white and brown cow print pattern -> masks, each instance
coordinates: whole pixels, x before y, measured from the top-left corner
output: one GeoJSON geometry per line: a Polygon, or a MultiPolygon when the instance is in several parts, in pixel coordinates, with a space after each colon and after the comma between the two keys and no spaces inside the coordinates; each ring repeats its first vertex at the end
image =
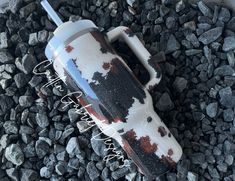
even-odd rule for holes
{"type": "MultiPolygon", "coordinates": [[[[146,87],[141,84],[121,57],[115,53],[115,51],[108,42],[106,37],[102,35],[99,31],[93,31],[79,37],[68,45],[55,57],[54,64],[54,68],[61,77],[66,76],[63,80],[71,91],[82,91],[84,95],[78,99],[83,107],[91,103],[92,106],[86,108],[87,112],[105,134],[115,139],[133,160],[145,175],[152,178],[164,173],[174,166],[179,160],[182,154],[182,149],[165,125],[154,111],[152,103],[152,99],[146,87]]],[[[137,37],[131,33],[127,28],[124,32],[131,38],[137,37]]],[[[149,59],[150,65],[158,71],[160,69],[149,59]]],[[[159,72],[156,77],[159,78],[159,72]]]]}

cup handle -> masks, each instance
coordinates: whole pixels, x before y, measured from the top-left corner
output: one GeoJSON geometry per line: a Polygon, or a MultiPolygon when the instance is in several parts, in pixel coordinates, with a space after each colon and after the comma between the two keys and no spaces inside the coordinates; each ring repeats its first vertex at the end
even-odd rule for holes
{"type": "Polygon", "coordinates": [[[162,76],[160,67],[159,66],[153,59],[151,55],[148,51],[144,46],[137,36],[132,32],[132,30],[127,27],[123,26],[120,26],[112,30],[107,33],[107,37],[108,39],[111,43],[118,39],[121,39],[125,41],[129,47],[135,54],[137,57],[141,62],[145,68],[146,68],[150,75],[150,79],[148,83],[145,86],[149,92],[150,91],[160,82],[162,76]]]}

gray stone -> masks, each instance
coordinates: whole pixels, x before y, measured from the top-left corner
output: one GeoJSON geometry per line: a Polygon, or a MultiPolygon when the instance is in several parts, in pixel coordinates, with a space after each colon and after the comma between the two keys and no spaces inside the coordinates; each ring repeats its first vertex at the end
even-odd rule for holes
{"type": "Polygon", "coordinates": [[[174,35],[170,35],[169,39],[167,43],[167,46],[165,52],[168,53],[166,54],[171,53],[179,49],[180,49],[180,45],[178,41],[176,39],[174,35]]]}
{"type": "Polygon", "coordinates": [[[221,44],[217,42],[213,42],[212,44],[211,42],[211,48],[217,52],[219,49],[221,45],[221,44]]]}
{"type": "Polygon", "coordinates": [[[29,14],[30,15],[36,8],[36,3],[34,2],[30,3],[29,3],[25,6],[21,8],[19,12],[20,12],[20,17],[27,18],[29,14]]]}
{"type": "Polygon", "coordinates": [[[46,141],[42,140],[37,140],[35,146],[36,153],[40,159],[44,157],[45,155],[49,153],[49,148],[50,150],[49,145],[46,141]]]}
{"type": "Polygon", "coordinates": [[[119,168],[119,162],[117,161],[115,161],[111,163],[110,166],[110,170],[113,171],[114,171],[119,168]]]}
{"type": "Polygon", "coordinates": [[[14,104],[13,100],[11,99],[12,98],[4,95],[0,95],[0,111],[3,115],[4,114],[12,108],[14,104]]]}
{"type": "Polygon", "coordinates": [[[171,99],[168,93],[166,92],[164,93],[163,93],[159,100],[157,102],[155,106],[161,111],[168,111],[174,108],[174,104],[171,99]]]}
{"type": "Polygon", "coordinates": [[[195,21],[191,21],[184,23],[183,27],[186,29],[191,29],[189,30],[195,31],[196,29],[196,25],[195,21]]]}
{"type": "Polygon", "coordinates": [[[134,172],[136,173],[130,173],[125,175],[125,179],[128,181],[135,181],[136,175],[138,173],[134,172]]]}
{"type": "Polygon", "coordinates": [[[225,157],[225,163],[229,164],[227,165],[230,166],[233,164],[234,158],[232,154],[226,154],[225,157]]]}
{"type": "Polygon", "coordinates": [[[207,23],[200,23],[196,26],[198,26],[198,29],[202,30],[204,33],[204,31],[208,31],[211,27],[211,25],[207,23]]]}
{"type": "Polygon", "coordinates": [[[198,7],[200,11],[201,11],[203,15],[208,17],[212,18],[213,16],[212,12],[209,7],[207,7],[205,3],[203,1],[199,1],[198,3],[198,7]]]}
{"type": "Polygon", "coordinates": [[[31,169],[21,169],[20,171],[21,175],[20,173],[21,177],[20,180],[23,181],[35,181],[39,180],[39,177],[37,172],[31,169]]]}
{"type": "Polygon", "coordinates": [[[40,176],[46,178],[51,178],[52,174],[52,170],[46,167],[42,167],[40,170],[40,176]]]}
{"type": "Polygon", "coordinates": [[[123,20],[127,22],[132,22],[134,20],[134,16],[128,11],[124,11],[123,14],[123,20]]]}
{"type": "Polygon", "coordinates": [[[219,173],[218,173],[217,169],[212,166],[211,166],[207,168],[209,169],[208,170],[211,177],[214,178],[219,179],[220,177],[219,173]]]}
{"type": "Polygon", "coordinates": [[[127,4],[131,6],[132,7],[136,0],[126,0],[127,4]]]}
{"type": "Polygon", "coordinates": [[[20,8],[23,2],[22,0],[9,0],[8,8],[12,11],[11,12],[15,14],[17,11],[18,13],[18,11],[20,8]]]}
{"type": "Polygon", "coordinates": [[[235,31],[235,17],[232,17],[230,21],[228,23],[226,27],[231,30],[234,31],[235,31]]]}
{"type": "Polygon", "coordinates": [[[185,9],[186,5],[185,7],[185,4],[183,0],[179,0],[181,1],[177,2],[175,8],[176,12],[179,12],[185,9]]]}
{"type": "Polygon", "coordinates": [[[231,16],[230,11],[226,8],[222,7],[218,16],[218,20],[225,22],[228,22],[230,20],[231,16]]]}
{"type": "Polygon", "coordinates": [[[35,99],[31,96],[20,96],[19,98],[19,102],[20,106],[25,107],[29,107],[33,104],[34,100],[35,99]]]}
{"type": "Polygon", "coordinates": [[[223,65],[215,69],[214,74],[214,75],[227,76],[231,76],[235,75],[235,71],[231,66],[227,65],[223,65]]]}
{"type": "Polygon", "coordinates": [[[167,62],[165,64],[165,68],[166,72],[170,75],[173,75],[175,70],[175,66],[167,62]]]}
{"type": "Polygon", "coordinates": [[[92,161],[88,163],[86,168],[87,174],[88,174],[90,179],[93,180],[97,179],[100,175],[100,173],[96,167],[95,166],[94,162],[92,161]]]}
{"type": "Polygon", "coordinates": [[[28,158],[35,157],[36,156],[35,147],[34,148],[35,144],[35,141],[32,141],[28,144],[27,145],[23,150],[26,158],[28,158]]]}
{"type": "Polygon", "coordinates": [[[9,80],[7,79],[12,79],[11,75],[4,71],[5,72],[3,72],[0,74],[1,78],[5,79],[9,80]]]}
{"type": "Polygon", "coordinates": [[[48,42],[47,41],[48,35],[48,31],[44,30],[40,31],[38,33],[38,41],[42,43],[48,42]]]}
{"type": "Polygon", "coordinates": [[[231,87],[226,87],[219,90],[219,96],[222,97],[226,95],[232,95],[232,91],[231,87]]]}
{"type": "Polygon", "coordinates": [[[67,144],[66,149],[67,153],[72,156],[75,156],[81,154],[81,151],[77,137],[71,137],[67,144]]]}
{"type": "Polygon", "coordinates": [[[227,171],[227,165],[224,163],[219,164],[217,165],[217,169],[221,172],[222,172],[226,173],[227,171]]]}
{"type": "Polygon", "coordinates": [[[174,29],[176,26],[176,21],[175,17],[170,17],[172,16],[168,17],[167,16],[166,23],[166,27],[169,29],[174,29]]]}
{"type": "Polygon", "coordinates": [[[165,62],[166,61],[166,57],[164,52],[162,51],[159,52],[152,57],[153,60],[156,60],[157,63],[165,62]]]}
{"type": "Polygon", "coordinates": [[[42,76],[40,76],[34,75],[30,81],[29,83],[31,87],[36,87],[40,82],[41,84],[42,79],[43,81],[42,76]]]}
{"type": "Polygon", "coordinates": [[[17,87],[20,88],[25,87],[23,86],[27,85],[28,81],[28,76],[26,74],[22,73],[19,73],[15,75],[14,78],[15,82],[17,87]]]}
{"type": "Polygon", "coordinates": [[[199,48],[200,44],[195,34],[192,33],[186,36],[186,38],[187,40],[191,42],[191,43],[195,48],[199,48]]]}
{"type": "Polygon", "coordinates": [[[19,181],[19,174],[17,169],[15,168],[9,168],[11,169],[6,169],[6,172],[8,176],[13,180],[11,181],[19,181]]]}
{"type": "Polygon", "coordinates": [[[78,112],[76,112],[76,109],[69,109],[68,114],[70,121],[70,122],[74,122],[78,120],[79,116],[78,112]]]}
{"type": "Polygon", "coordinates": [[[87,131],[92,128],[92,127],[96,125],[93,121],[79,121],[77,122],[77,126],[78,128],[80,133],[86,132],[87,131]]]}
{"type": "Polygon", "coordinates": [[[4,90],[10,85],[11,81],[8,79],[2,79],[1,81],[0,79],[0,84],[3,90],[4,88],[4,90]]]}
{"type": "Polygon", "coordinates": [[[205,154],[201,153],[193,153],[190,158],[193,164],[203,164],[205,161],[205,154]]]}
{"type": "Polygon", "coordinates": [[[20,69],[21,70],[26,74],[32,73],[32,71],[37,64],[37,60],[36,60],[35,56],[34,56],[31,54],[27,54],[25,55],[24,55],[21,62],[20,61],[20,65],[18,65],[18,69],[19,67],[20,69]]]}
{"type": "Polygon", "coordinates": [[[223,115],[224,121],[228,122],[232,122],[234,119],[234,113],[232,109],[227,109],[223,111],[223,115]]]}
{"type": "MultiPolygon", "coordinates": [[[[176,181],[177,177],[175,173],[170,173],[170,172],[166,174],[166,177],[168,181],[176,181]]],[[[148,181],[147,179],[146,181],[148,181]]]]}
{"type": "Polygon", "coordinates": [[[203,52],[202,51],[201,49],[188,49],[190,50],[186,50],[185,53],[187,56],[192,56],[203,52]]]}
{"type": "Polygon", "coordinates": [[[183,91],[187,86],[188,81],[184,78],[182,77],[176,77],[175,81],[173,82],[173,86],[176,90],[177,91],[181,93],[182,91],[183,93],[183,91]]]}
{"type": "Polygon", "coordinates": [[[216,102],[212,102],[214,103],[210,103],[206,108],[206,112],[209,117],[213,118],[217,115],[218,107],[218,103],[216,102]]]}
{"type": "Polygon", "coordinates": [[[158,11],[156,10],[152,10],[151,12],[150,10],[147,16],[147,18],[149,21],[153,21],[157,19],[158,17],[158,11]]]}
{"type": "Polygon", "coordinates": [[[94,129],[92,133],[91,145],[95,153],[99,156],[103,157],[108,153],[105,151],[106,147],[103,140],[101,140],[100,131],[98,129],[94,129]]]}
{"type": "Polygon", "coordinates": [[[224,38],[223,49],[223,51],[227,52],[235,49],[235,37],[234,36],[231,36],[224,38]]]}
{"type": "Polygon", "coordinates": [[[14,59],[12,55],[5,49],[0,49],[0,62],[5,64],[6,63],[13,63],[14,61],[14,59]]]}
{"type": "Polygon", "coordinates": [[[219,100],[221,104],[222,105],[227,108],[235,108],[235,96],[229,95],[223,95],[221,98],[220,96],[220,100],[219,100]]]}
{"type": "Polygon", "coordinates": [[[0,32],[0,49],[5,48],[9,47],[8,46],[8,42],[7,33],[6,32],[2,32],[1,34],[0,32]]]}
{"type": "Polygon", "coordinates": [[[9,143],[9,135],[8,134],[4,134],[4,136],[3,134],[0,140],[0,152],[4,149],[5,151],[5,149],[9,143]]]}
{"type": "Polygon", "coordinates": [[[206,45],[211,43],[218,39],[222,34],[223,30],[223,28],[221,27],[217,27],[212,29],[208,31],[207,31],[201,35],[199,35],[201,36],[197,39],[201,42],[206,45]]]}
{"type": "Polygon", "coordinates": [[[67,161],[68,159],[68,155],[66,151],[61,151],[63,152],[58,153],[56,157],[58,159],[56,160],[63,161],[67,161]]]}
{"type": "Polygon", "coordinates": [[[170,9],[164,5],[161,5],[159,10],[161,18],[162,17],[164,17],[166,15],[170,12],[170,9]]]}
{"type": "Polygon", "coordinates": [[[216,147],[214,147],[213,152],[213,154],[217,156],[221,155],[222,151],[221,152],[220,148],[216,147]]]}
{"type": "Polygon", "coordinates": [[[204,49],[204,54],[208,61],[209,62],[211,62],[212,56],[211,48],[210,50],[208,47],[209,46],[204,46],[203,51],[204,49]]]}
{"type": "Polygon", "coordinates": [[[227,140],[225,140],[223,145],[223,149],[225,154],[230,154],[230,153],[235,151],[235,146],[232,142],[231,144],[231,141],[227,140]]]}
{"type": "Polygon", "coordinates": [[[70,135],[74,132],[74,128],[72,127],[67,127],[69,128],[65,128],[65,130],[62,135],[61,138],[61,139],[65,139],[66,138],[70,136],[68,135],[70,135]]]}
{"type": "Polygon", "coordinates": [[[161,25],[155,25],[153,30],[155,34],[160,34],[162,31],[162,29],[161,25]]]}
{"type": "Polygon", "coordinates": [[[5,71],[7,71],[9,73],[14,73],[16,66],[13,64],[5,64],[5,71]]]}
{"type": "Polygon", "coordinates": [[[227,59],[229,63],[230,66],[233,67],[235,66],[235,57],[233,51],[229,51],[227,54],[227,59]]]}
{"type": "Polygon", "coordinates": [[[124,176],[129,173],[129,171],[128,167],[124,167],[122,168],[121,168],[111,173],[112,178],[116,180],[124,176]]]}
{"type": "Polygon", "coordinates": [[[80,169],[79,168],[79,160],[76,158],[71,158],[68,163],[68,166],[76,170],[80,169]]]}
{"type": "Polygon", "coordinates": [[[57,165],[56,163],[55,170],[58,175],[64,175],[66,171],[66,168],[64,163],[62,162],[59,162],[57,165]]]}
{"type": "Polygon", "coordinates": [[[36,116],[36,121],[39,127],[40,126],[41,128],[45,128],[49,125],[49,121],[47,116],[46,113],[41,114],[43,113],[37,113],[36,116]]]}
{"type": "Polygon", "coordinates": [[[34,46],[38,44],[38,37],[37,33],[32,33],[29,35],[29,39],[28,44],[32,46],[34,46]]]}
{"type": "Polygon", "coordinates": [[[3,125],[4,128],[6,133],[9,134],[11,133],[16,134],[18,133],[18,127],[15,121],[6,121],[3,125]]]}
{"type": "Polygon", "coordinates": [[[5,152],[5,156],[7,160],[18,166],[22,164],[24,161],[24,155],[19,145],[15,144],[12,144],[6,148],[5,152]]]}

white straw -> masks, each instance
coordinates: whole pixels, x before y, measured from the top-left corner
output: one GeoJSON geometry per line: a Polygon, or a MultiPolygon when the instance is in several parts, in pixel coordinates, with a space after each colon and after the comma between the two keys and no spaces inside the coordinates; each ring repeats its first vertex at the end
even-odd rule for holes
{"type": "Polygon", "coordinates": [[[64,23],[61,21],[63,20],[61,20],[54,10],[48,2],[47,0],[42,0],[41,3],[41,4],[43,7],[47,12],[52,19],[58,27],[59,26],[64,23]]]}

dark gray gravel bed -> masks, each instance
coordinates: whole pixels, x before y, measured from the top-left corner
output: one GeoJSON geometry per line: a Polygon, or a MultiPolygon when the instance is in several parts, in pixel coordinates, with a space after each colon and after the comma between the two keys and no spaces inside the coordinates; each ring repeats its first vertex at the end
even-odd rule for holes
{"type": "MultiPolygon", "coordinates": [[[[182,159],[172,171],[156,179],[163,181],[187,180],[192,181],[221,180],[230,181],[235,180],[234,154],[235,150],[234,136],[235,132],[235,121],[234,117],[235,105],[235,18],[233,13],[227,8],[201,2],[189,5],[188,1],[164,0],[120,0],[116,1],[102,0],[89,0],[85,1],[77,0],[51,0],[50,2],[64,21],[86,18],[93,20],[102,30],[106,31],[110,28],[122,25],[129,26],[136,33],[159,64],[163,73],[163,79],[151,94],[156,112],[163,119],[183,148],[184,153],[182,159]]],[[[113,145],[125,155],[125,161],[130,163],[129,167],[118,168],[122,163],[115,159],[106,163],[102,159],[109,154],[105,149],[105,142],[89,140],[100,131],[95,127],[85,132],[81,132],[87,128],[80,116],[76,114],[71,106],[64,109],[60,99],[68,92],[66,88],[61,92],[51,86],[43,87],[51,76],[35,75],[32,71],[34,66],[45,60],[44,50],[47,43],[56,27],[50,20],[39,4],[40,0],[10,0],[9,7],[4,14],[0,14],[0,141],[0,181],[15,180],[31,181],[36,180],[67,181],[97,181],[102,180],[107,181],[116,180],[143,181],[147,180],[127,157],[118,144],[113,140],[113,145]]],[[[148,74],[128,48],[122,43],[115,43],[114,45],[143,84],[149,79],[148,74]],[[126,51],[131,54],[124,55],[126,51]]],[[[55,74],[51,66],[48,73],[55,74]]],[[[40,71],[45,70],[41,66],[40,71]]]]}

